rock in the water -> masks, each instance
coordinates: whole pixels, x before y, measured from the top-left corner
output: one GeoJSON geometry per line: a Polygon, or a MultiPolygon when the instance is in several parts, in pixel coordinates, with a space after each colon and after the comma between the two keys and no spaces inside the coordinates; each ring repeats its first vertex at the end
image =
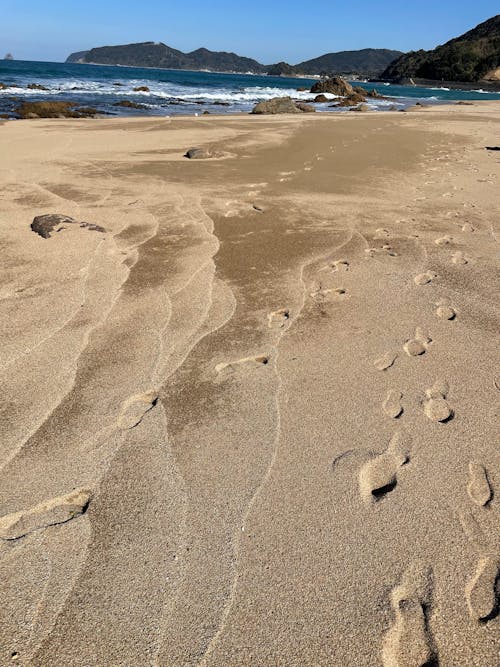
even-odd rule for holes
{"type": "Polygon", "coordinates": [[[297,102],[296,105],[297,109],[305,113],[315,112],[316,110],[312,105],[304,103],[305,102],[297,102]]]}
{"type": "Polygon", "coordinates": [[[105,232],[106,230],[101,226],[90,223],[78,221],[68,216],[57,214],[46,214],[48,215],[36,216],[31,224],[31,229],[45,239],[50,238],[53,231],[62,231],[67,224],[74,224],[78,225],[82,228],[86,228],[92,231],[105,232]]]}
{"type": "Polygon", "coordinates": [[[365,95],[370,98],[375,99],[389,99],[379,93],[374,89],[371,89],[373,90],[366,92],[365,90],[365,95]]]}
{"type": "Polygon", "coordinates": [[[34,83],[30,83],[32,84],[27,85],[27,89],[34,90],[48,91],[49,89],[46,87],[42,85],[34,83]]]}
{"type": "Polygon", "coordinates": [[[20,106],[15,109],[15,113],[22,119],[39,118],[77,118],[92,117],[98,113],[96,109],[92,108],[75,108],[75,103],[60,101],[51,101],[29,102],[25,101],[20,106]]]}
{"type": "Polygon", "coordinates": [[[146,109],[147,107],[146,105],[131,101],[127,100],[123,100],[113,104],[113,106],[128,108],[137,109],[146,109]]]}
{"type": "Polygon", "coordinates": [[[323,94],[319,94],[314,98],[314,102],[317,103],[325,103],[329,101],[327,97],[323,94]]]}
{"type": "Polygon", "coordinates": [[[338,102],[336,106],[345,107],[355,106],[365,102],[365,97],[358,93],[354,92],[338,102]]]}
{"type": "Polygon", "coordinates": [[[193,147],[188,150],[187,151],[184,156],[190,159],[208,159],[214,157],[213,153],[208,150],[204,148],[193,147]]]}
{"type": "Polygon", "coordinates": [[[341,96],[348,96],[354,93],[353,87],[344,79],[341,77],[336,76],[316,82],[311,88],[310,93],[329,93],[341,96]]]}
{"type": "Polygon", "coordinates": [[[134,92],[150,92],[150,91],[149,87],[145,86],[140,86],[133,89],[134,92]]]}
{"type": "Polygon", "coordinates": [[[362,103],[354,109],[354,111],[359,112],[366,112],[370,111],[370,108],[368,104],[362,103]]]}
{"type": "Polygon", "coordinates": [[[290,97],[277,97],[269,100],[259,102],[254,108],[251,113],[254,114],[272,114],[295,113],[303,113],[296,105],[290,97]]]}

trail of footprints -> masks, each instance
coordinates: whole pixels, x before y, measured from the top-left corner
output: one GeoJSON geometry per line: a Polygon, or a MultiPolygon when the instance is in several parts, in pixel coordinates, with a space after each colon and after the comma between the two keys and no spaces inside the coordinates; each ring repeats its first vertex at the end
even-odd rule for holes
{"type": "MultiPolygon", "coordinates": [[[[478,557],[475,573],[466,584],[464,592],[469,614],[474,621],[486,624],[500,613],[500,547],[499,516],[490,510],[493,492],[486,468],[478,461],[469,461],[467,494],[474,510],[460,515],[463,528],[478,557]]],[[[432,599],[432,573],[423,563],[413,563],[403,574],[401,582],[390,592],[395,621],[383,639],[382,656],[384,667],[429,667],[440,664],[429,627],[429,616],[432,599]]],[[[361,498],[370,505],[385,498],[397,487],[400,471],[411,461],[408,438],[399,429],[391,439],[385,451],[373,457],[359,469],[359,490],[361,498]]],[[[449,384],[438,379],[426,392],[422,405],[424,417],[437,424],[445,424],[454,418],[454,411],[448,402],[449,384]]],[[[427,352],[433,339],[418,327],[414,336],[405,341],[402,347],[408,357],[420,357],[427,352]]],[[[395,389],[388,389],[382,408],[383,414],[394,421],[404,414],[403,394],[395,389]]],[[[435,316],[441,320],[454,321],[457,316],[457,309],[444,300],[436,302],[435,316]]],[[[399,352],[388,351],[373,362],[379,371],[388,371],[400,356],[399,352]]],[[[429,286],[438,276],[431,270],[414,276],[415,286],[429,286]]],[[[456,265],[466,265],[469,260],[461,250],[451,254],[451,262],[456,265]]],[[[445,236],[434,240],[437,246],[448,246],[453,240],[451,236],[445,236]]],[[[471,232],[475,229],[466,222],[461,231],[471,232]]],[[[384,230],[377,230],[383,235],[384,230]]]]}

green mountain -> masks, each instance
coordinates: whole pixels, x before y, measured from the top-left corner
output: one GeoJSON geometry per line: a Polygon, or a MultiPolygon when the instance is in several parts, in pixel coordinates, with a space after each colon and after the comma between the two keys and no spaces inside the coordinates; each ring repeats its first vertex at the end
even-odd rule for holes
{"type": "Polygon", "coordinates": [[[305,61],[294,66],[296,72],[307,74],[319,74],[323,73],[332,74],[344,74],[357,73],[365,75],[375,75],[379,74],[393,61],[402,55],[401,51],[382,49],[373,49],[369,48],[356,51],[344,51],[333,53],[328,53],[317,58],[305,61]]]}
{"type": "Polygon", "coordinates": [[[234,53],[224,52],[216,52],[203,48],[187,53],[172,48],[163,43],[146,42],[135,44],[100,47],[74,53],[69,56],[66,62],[132,66],[137,67],[155,67],[169,69],[181,69],[246,72],[276,75],[293,76],[297,74],[319,74],[323,72],[336,74],[357,73],[365,75],[376,75],[386,68],[389,63],[399,56],[402,52],[383,49],[365,49],[358,51],[347,51],[327,54],[315,59],[304,62],[294,66],[284,62],[266,66],[253,59],[240,56],[234,53]]]}
{"type": "Polygon", "coordinates": [[[78,52],[70,55],[66,62],[75,62],[114,65],[121,65],[135,67],[152,67],[170,69],[182,69],[247,72],[265,73],[265,67],[253,59],[238,56],[237,54],[225,52],[215,52],[202,48],[187,54],[161,43],[145,42],[136,44],[113,46],[98,47],[85,52],[78,52]]]}
{"type": "Polygon", "coordinates": [[[70,54],[66,60],[67,63],[78,63],[85,62],[85,57],[88,52],[89,51],[81,51],[70,54]]]}
{"type": "Polygon", "coordinates": [[[422,50],[405,54],[389,65],[381,75],[382,80],[399,81],[410,78],[455,82],[475,82],[486,79],[500,79],[500,72],[495,71],[500,68],[500,15],[497,15],[461,36],[451,40],[433,50],[427,51],[422,50]]]}

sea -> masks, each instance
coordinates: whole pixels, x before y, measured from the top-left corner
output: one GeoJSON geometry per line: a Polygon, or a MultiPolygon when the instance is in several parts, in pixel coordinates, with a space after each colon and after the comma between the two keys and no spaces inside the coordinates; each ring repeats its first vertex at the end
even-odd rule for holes
{"type": "MultiPolygon", "coordinates": [[[[7,87],[0,89],[0,115],[15,116],[15,108],[22,101],[58,100],[72,102],[79,106],[96,108],[100,113],[118,116],[139,115],[171,116],[176,115],[199,115],[206,111],[219,114],[249,112],[257,102],[279,96],[290,96],[301,101],[310,101],[315,97],[308,90],[316,79],[277,77],[245,74],[97,65],[3,60],[0,64],[0,83],[7,87]],[[143,109],[128,109],[115,104],[126,100],[144,105],[143,109]],[[34,90],[26,88],[30,84],[39,84],[48,90],[34,90]],[[134,91],[138,87],[146,87],[150,90],[134,91]]],[[[368,101],[368,105],[375,110],[403,109],[418,102],[429,104],[452,103],[461,100],[500,100],[500,92],[495,93],[482,90],[461,90],[438,87],[401,86],[357,81],[353,83],[369,90],[374,89],[389,99],[368,101]]],[[[341,113],[346,109],[338,109],[327,104],[315,104],[317,111],[341,113]]]]}

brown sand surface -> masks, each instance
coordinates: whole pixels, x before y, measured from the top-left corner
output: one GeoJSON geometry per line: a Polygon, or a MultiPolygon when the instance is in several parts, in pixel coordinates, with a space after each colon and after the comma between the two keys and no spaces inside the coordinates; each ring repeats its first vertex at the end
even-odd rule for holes
{"type": "Polygon", "coordinates": [[[500,663],[500,440],[499,290],[500,158],[484,148],[500,142],[500,106],[492,102],[411,112],[267,117],[22,121],[0,126],[0,383],[0,666],[153,667],[498,667],[500,663]],[[44,239],[29,228],[34,216],[58,213],[106,230],[64,223],[44,239]],[[211,149],[218,158],[189,161],[182,154],[193,145],[211,149]]]}

